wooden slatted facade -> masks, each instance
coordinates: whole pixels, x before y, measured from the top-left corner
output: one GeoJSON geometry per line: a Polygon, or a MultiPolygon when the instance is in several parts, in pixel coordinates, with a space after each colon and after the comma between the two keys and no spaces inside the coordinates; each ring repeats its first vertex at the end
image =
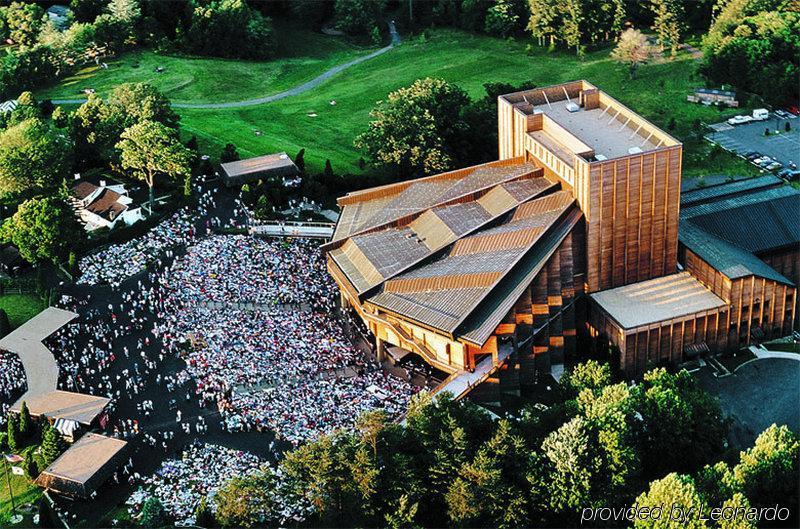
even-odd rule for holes
{"type": "Polygon", "coordinates": [[[730,305],[729,319],[722,330],[724,341],[720,342],[725,347],[732,348],[742,345],[749,345],[753,340],[757,341],[784,336],[792,332],[797,326],[797,288],[786,284],[754,275],[732,279],[715,269],[690,250],[685,249],[684,267],[704,285],[730,305]]]}

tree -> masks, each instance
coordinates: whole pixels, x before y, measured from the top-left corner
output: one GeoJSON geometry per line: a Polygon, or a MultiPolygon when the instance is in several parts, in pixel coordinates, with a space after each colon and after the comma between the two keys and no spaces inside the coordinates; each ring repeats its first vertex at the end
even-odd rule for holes
{"type": "Polygon", "coordinates": [[[269,471],[262,471],[251,475],[235,477],[218,492],[215,497],[216,508],[216,519],[222,527],[252,527],[270,522],[276,515],[274,502],[275,492],[275,482],[274,475],[269,471]]]}
{"type": "Polygon", "coordinates": [[[418,524],[415,520],[418,508],[418,503],[410,503],[408,495],[404,494],[399,498],[395,512],[385,514],[386,527],[389,529],[421,529],[422,526],[418,524]]]}
{"type": "Polygon", "coordinates": [[[659,44],[663,50],[666,44],[670,47],[671,55],[676,55],[679,49],[681,37],[684,29],[684,14],[682,0],[650,0],[651,4],[651,8],[654,18],[652,28],[657,35],[659,44]]]}
{"type": "Polygon", "coordinates": [[[466,125],[460,117],[461,112],[469,102],[469,98],[463,90],[440,79],[427,78],[415,81],[411,86],[391,92],[385,101],[380,101],[370,114],[373,119],[369,124],[367,131],[357,137],[355,143],[357,147],[364,149],[373,161],[380,165],[396,167],[402,178],[418,172],[427,173],[443,171],[452,167],[463,148],[462,143],[466,142],[466,125]]]}
{"type": "Polygon", "coordinates": [[[572,369],[564,374],[560,382],[561,389],[567,398],[573,398],[578,396],[585,388],[594,391],[599,391],[611,384],[611,373],[610,366],[606,363],[602,364],[594,360],[588,360],[588,361],[578,364],[572,369]]]}
{"type": "Polygon", "coordinates": [[[223,149],[220,156],[220,163],[226,163],[239,160],[240,156],[237,150],[235,145],[231,143],[227,143],[223,149]]]}
{"type": "Polygon", "coordinates": [[[645,507],[663,509],[657,520],[656,517],[637,517],[634,521],[634,528],[639,529],[706,529],[706,524],[701,515],[702,500],[697,493],[693,482],[690,477],[674,473],[670,473],[662,479],[650,483],[649,490],[636,498],[636,507],[640,510],[645,507]]]}
{"type": "Polygon", "coordinates": [[[23,47],[31,47],[35,44],[43,23],[44,10],[36,4],[24,2],[12,2],[6,10],[6,22],[8,29],[9,38],[15,43],[23,47]]]}
{"type": "Polygon", "coordinates": [[[9,414],[7,418],[7,437],[6,441],[10,451],[13,453],[17,452],[21,447],[20,443],[19,434],[19,427],[18,422],[13,415],[9,414]]]}
{"type": "Polygon", "coordinates": [[[195,511],[195,525],[206,528],[213,528],[216,524],[216,519],[207,502],[207,498],[203,496],[195,511]]]}
{"type": "Polygon", "coordinates": [[[301,174],[305,174],[305,161],[304,157],[305,153],[305,149],[301,148],[294,160],[295,165],[297,166],[301,174]]]}
{"type": "Polygon", "coordinates": [[[168,127],[177,129],[180,118],[181,117],[172,110],[169,99],[165,96],[155,87],[146,83],[126,83],[116,87],[108,99],[112,110],[121,118],[123,127],[128,127],[143,121],[151,121],[160,123],[168,127]]]}
{"type": "Polygon", "coordinates": [[[375,25],[380,21],[385,5],[385,0],[336,0],[334,6],[336,28],[350,35],[367,35],[375,25]]]}
{"type": "Polygon", "coordinates": [[[636,408],[642,416],[642,432],[638,435],[641,445],[642,462],[647,478],[662,476],[670,471],[694,472],[715,459],[723,450],[729,424],[724,419],[718,402],[706,392],[699,388],[694,378],[685,369],[673,375],[661,367],[645,373],[643,382],[635,387],[636,408]]]}
{"type": "Polygon", "coordinates": [[[629,74],[631,79],[635,78],[637,69],[640,65],[645,64],[650,60],[653,54],[653,48],[648,42],[646,37],[638,30],[631,28],[624,31],[621,35],[618,44],[610,56],[616,61],[627,65],[629,69],[629,74]]]}
{"type": "Polygon", "coordinates": [[[527,499],[525,477],[528,459],[523,439],[512,432],[510,423],[504,419],[498,422],[496,434],[479,449],[474,459],[459,470],[456,478],[452,481],[446,496],[449,517],[456,526],[506,527],[523,527],[529,525],[527,518],[527,499]]]}
{"type": "Polygon", "coordinates": [[[487,34],[503,37],[507,37],[516,32],[519,23],[520,17],[517,11],[517,6],[515,0],[495,0],[494,4],[487,10],[484,29],[487,34]]]}
{"type": "Polygon", "coordinates": [[[41,454],[45,467],[50,466],[66,449],[66,443],[58,430],[52,426],[48,425],[45,429],[42,436],[41,450],[41,454]]]}
{"type": "Polygon", "coordinates": [[[26,458],[23,464],[23,469],[25,473],[29,480],[34,481],[39,475],[39,470],[38,465],[32,453],[30,453],[26,458]]]}
{"type": "Polygon", "coordinates": [[[56,195],[47,197],[30,199],[21,204],[15,214],[0,227],[0,238],[5,241],[11,241],[19,250],[22,257],[32,263],[36,264],[48,261],[58,263],[65,257],[70,249],[84,239],[85,233],[78,221],[71,206],[64,197],[56,195]]]}
{"type": "Polygon", "coordinates": [[[105,5],[104,0],[70,0],[69,5],[73,15],[76,21],[82,23],[92,23],[102,12],[105,5]]]}
{"type": "Polygon", "coordinates": [[[51,128],[50,124],[40,119],[29,119],[0,132],[0,195],[28,192],[52,191],[68,173],[71,163],[71,144],[63,134],[51,128]]]}
{"type": "Polygon", "coordinates": [[[767,102],[777,106],[796,100],[800,97],[800,88],[796,80],[800,74],[800,66],[795,58],[800,54],[800,14],[789,8],[787,3],[775,1],[759,2],[728,2],[703,40],[704,58],[700,69],[704,75],[715,83],[726,83],[735,86],[738,90],[758,94],[767,102]]]}
{"type": "Polygon", "coordinates": [[[111,0],[108,5],[107,8],[112,17],[133,24],[137,22],[141,16],[141,9],[138,0],[111,0]]]}
{"type": "Polygon", "coordinates": [[[142,507],[139,523],[140,526],[147,528],[156,529],[164,527],[168,524],[168,515],[163,505],[159,499],[154,497],[151,497],[146,499],[142,507]]]}
{"type": "Polygon", "coordinates": [[[20,435],[24,438],[29,438],[33,432],[33,428],[32,421],[28,407],[26,402],[23,401],[20,408],[19,418],[19,431],[20,435]]]}
{"type": "Polygon", "coordinates": [[[739,462],[733,469],[734,476],[752,505],[757,508],[778,505],[787,507],[797,516],[797,476],[800,471],[798,467],[800,459],[800,439],[786,426],[778,426],[773,424],[758,436],[753,447],[741,453],[739,462]]]}
{"type": "Polygon", "coordinates": [[[158,122],[150,121],[142,121],[128,128],[122,133],[120,142],[116,146],[120,151],[121,163],[123,168],[131,170],[134,176],[147,184],[149,191],[149,209],[152,214],[154,203],[154,189],[157,178],[163,175],[169,178],[175,178],[180,175],[184,175],[190,172],[191,152],[181,144],[176,131],[158,122]]]}
{"type": "Polygon", "coordinates": [[[243,0],[212,0],[210,1],[194,1],[190,25],[183,40],[186,48],[197,54],[223,57],[261,59],[270,57],[275,50],[271,20],[252,8],[243,0]]]}
{"type": "Polygon", "coordinates": [[[129,118],[120,106],[114,106],[105,102],[98,94],[90,94],[87,101],[70,114],[69,119],[70,135],[74,139],[76,156],[81,162],[88,164],[106,164],[117,156],[114,147],[125,127],[125,123],[129,118]]]}
{"type": "Polygon", "coordinates": [[[7,314],[5,310],[0,308],[0,338],[4,337],[11,331],[11,327],[9,319],[7,314]]]}

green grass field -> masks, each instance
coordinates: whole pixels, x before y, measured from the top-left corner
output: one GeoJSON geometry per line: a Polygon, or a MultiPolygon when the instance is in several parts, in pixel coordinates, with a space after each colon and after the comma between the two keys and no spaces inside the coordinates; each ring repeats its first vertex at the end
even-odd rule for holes
{"type": "MultiPolygon", "coordinates": [[[[362,174],[358,166],[360,154],[353,145],[354,138],[367,127],[370,109],[391,91],[427,76],[440,77],[459,85],[473,97],[482,97],[484,82],[519,82],[530,79],[541,86],[576,79],[587,79],[666,130],[673,117],[676,127],[669,131],[681,140],[689,136],[694,120],[712,123],[720,121],[737,110],[722,111],[686,102],[686,95],[693,88],[703,84],[695,61],[686,53],[673,60],[640,67],[638,79],[630,80],[626,68],[613,62],[607,50],[590,53],[582,60],[569,53],[536,49],[530,54],[525,51],[527,42],[497,39],[458,31],[442,29],[430,32],[430,37],[406,40],[394,50],[346,70],[309,92],[265,105],[233,109],[180,109],[184,134],[197,136],[203,149],[216,157],[225,143],[233,142],[244,157],[283,150],[293,155],[302,148],[306,149],[306,162],[310,171],[321,171],[326,158],[331,159],[335,172],[362,174]]],[[[256,69],[245,81],[238,78],[213,80],[188,75],[166,91],[174,100],[198,102],[242,100],[279,91],[291,84],[284,79],[264,84],[262,92],[258,90],[260,76],[286,67],[287,60],[258,64],[230,62],[228,66],[234,70],[256,69]]],[[[728,154],[712,152],[709,145],[697,142],[686,147],[683,173],[688,176],[719,173],[747,174],[753,171],[749,165],[728,154]]],[[[304,65],[306,55],[332,65],[337,55],[341,63],[356,52],[342,42],[316,34],[293,59],[304,65]],[[320,48],[337,50],[327,55],[320,48]]],[[[116,83],[131,80],[131,74],[117,75],[122,69],[110,69],[96,75],[93,82],[100,91],[107,90],[116,83]]],[[[229,62],[207,59],[170,58],[176,70],[190,70],[194,66],[229,62]]],[[[153,66],[166,60],[147,52],[134,55],[151,71],[153,66]]],[[[306,76],[295,70],[292,74],[296,80],[311,78],[325,68],[317,63],[306,76]]],[[[58,90],[42,93],[51,96],[65,96],[66,80],[58,90]]],[[[119,62],[131,62],[131,56],[125,56],[119,62]]]]}
{"type": "Polygon", "coordinates": [[[45,308],[45,304],[41,299],[34,295],[24,294],[9,294],[0,296],[0,308],[4,309],[8,315],[11,326],[15,328],[24,323],[40,312],[45,308]]]}
{"type": "Polygon", "coordinates": [[[334,37],[290,26],[281,26],[277,32],[278,40],[277,61],[246,61],[174,55],[159,55],[147,50],[131,52],[107,62],[108,68],[89,66],[62,80],[56,85],[39,91],[36,96],[42,99],[74,99],[86,97],[82,91],[86,88],[92,88],[105,98],[118,84],[130,82],[147,82],[157,87],[174,102],[223,102],[248,99],[273,94],[310,80],[333,66],[349,61],[372,50],[357,46],[342,38],[334,37]],[[155,73],[158,67],[164,68],[162,73],[155,73]]]}
{"type": "MultiPolygon", "coordinates": [[[[13,527],[8,523],[12,514],[12,506],[8,477],[10,477],[11,492],[13,492],[14,502],[20,514],[24,514],[24,519],[21,527],[32,527],[32,514],[39,511],[35,510],[25,509],[26,505],[34,505],[43,496],[40,488],[29,481],[26,476],[18,476],[8,471],[8,465],[0,461],[0,527],[13,527]]],[[[32,446],[22,451],[22,455],[26,457],[30,451],[36,448],[32,446]]],[[[40,469],[43,464],[41,457],[35,456],[40,469]]]]}

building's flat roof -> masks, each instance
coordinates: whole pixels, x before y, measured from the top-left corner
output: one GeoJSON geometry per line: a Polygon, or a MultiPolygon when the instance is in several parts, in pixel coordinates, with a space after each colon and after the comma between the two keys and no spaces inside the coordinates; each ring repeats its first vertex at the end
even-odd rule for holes
{"type": "Polygon", "coordinates": [[[22,402],[25,402],[32,416],[39,416],[44,415],[50,418],[57,419],[61,418],[72,420],[84,425],[90,425],[94,419],[101,414],[110,401],[108,398],[58,390],[43,394],[30,396],[27,393],[12,406],[11,410],[16,412],[20,410],[22,402]]]}
{"type": "Polygon", "coordinates": [[[726,306],[725,302],[709,290],[687,272],[682,272],[591,294],[591,298],[624,329],[631,329],[726,306]]]}
{"type": "Polygon", "coordinates": [[[562,100],[549,104],[541,104],[534,107],[534,111],[540,111],[555,121],[573,135],[595,151],[595,155],[602,155],[608,158],[615,158],[629,155],[629,149],[637,147],[645,152],[656,148],[656,144],[647,140],[647,133],[643,136],[625,126],[625,119],[621,122],[616,119],[613,107],[607,111],[603,108],[587,110],[581,107],[576,112],[571,112],[566,108],[567,100],[562,100]]]}
{"type": "Polygon", "coordinates": [[[221,166],[226,174],[230,177],[279,169],[283,170],[290,169],[296,170],[295,164],[285,152],[281,152],[247,159],[234,161],[222,164],[221,166]]]}
{"type": "Polygon", "coordinates": [[[103,474],[106,466],[116,458],[118,454],[126,448],[128,442],[94,433],[86,433],[43,472],[37,482],[46,487],[51,487],[60,492],[71,492],[75,490],[87,493],[86,487],[98,474],[103,474]],[[58,482],[68,482],[67,487],[60,487],[58,482]],[[66,488],[70,490],[60,490],[66,488]]]}

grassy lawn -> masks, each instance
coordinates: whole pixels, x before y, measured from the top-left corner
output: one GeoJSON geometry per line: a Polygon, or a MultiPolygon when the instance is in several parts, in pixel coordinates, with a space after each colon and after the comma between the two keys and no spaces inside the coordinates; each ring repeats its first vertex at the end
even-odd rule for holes
{"type": "MultiPolygon", "coordinates": [[[[331,158],[335,171],[359,174],[358,161],[360,154],[353,146],[354,137],[366,128],[371,108],[389,92],[426,76],[440,77],[459,85],[473,97],[481,97],[485,82],[519,82],[530,79],[541,86],[581,78],[594,83],[666,130],[673,116],[677,125],[671,132],[680,139],[691,133],[693,120],[715,123],[736,111],[721,112],[716,109],[688,103],[685,98],[691,88],[702,85],[702,80],[696,72],[696,63],[685,53],[673,61],[641,67],[637,80],[629,80],[627,70],[609,59],[607,50],[593,53],[581,60],[564,52],[549,53],[539,49],[530,55],[526,53],[525,44],[449,30],[440,30],[424,41],[414,39],[385,54],[343,72],[313,91],[267,105],[229,110],[181,109],[185,131],[196,135],[213,155],[228,141],[235,143],[243,155],[254,155],[283,149],[293,155],[301,148],[306,148],[306,161],[312,170],[322,168],[326,158],[331,158]],[[264,131],[261,136],[254,135],[255,130],[264,131]]],[[[710,146],[702,144],[693,147],[705,151],[685,158],[684,171],[687,175],[713,174],[723,171],[748,174],[753,170],[740,160],[724,153],[709,157],[710,146]]]]}
{"type": "Polygon", "coordinates": [[[40,312],[45,308],[45,304],[41,299],[34,295],[24,294],[9,294],[0,296],[0,308],[4,309],[8,315],[12,328],[15,328],[24,323],[40,312]]]}
{"type": "MultiPolygon", "coordinates": [[[[676,127],[668,131],[680,139],[688,138],[695,120],[713,124],[747,109],[720,110],[686,102],[686,96],[692,88],[703,85],[696,62],[685,52],[673,60],[640,67],[637,79],[630,80],[626,68],[611,61],[608,50],[590,53],[582,60],[566,52],[549,53],[542,48],[526,53],[527,41],[510,41],[443,28],[432,32],[428,39],[412,38],[385,54],[343,71],[310,92],[268,104],[234,109],[180,109],[184,135],[196,134],[203,149],[215,158],[225,143],[233,142],[244,157],[282,150],[293,155],[305,147],[308,170],[321,171],[328,157],[337,173],[363,174],[358,165],[360,154],[353,145],[353,139],[368,126],[370,109],[390,92],[425,76],[435,76],[456,83],[474,97],[482,97],[484,82],[519,82],[530,79],[541,86],[580,78],[590,81],[666,130],[674,117],[676,127]]],[[[343,62],[361,51],[341,40],[295,29],[296,39],[285,33],[283,39],[301,46],[289,59],[259,63],[156,56],[147,52],[123,57],[118,64],[88,80],[66,81],[57,89],[39,95],[74,97],[77,89],[90,84],[103,93],[117,83],[132,80],[152,80],[174,100],[196,102],[242,100],[279,91],[314,76],[332,64],[343,62]],[[163,74],[151,73],[156,64],[167,68],[163,74]],[[138,69],[129,68],[135,58],[142,62],[138,69]]],[[[709,144],[697,141],[686,145],[683,170],[686,176],[723,173],[752,175],[754,168],[728,153],[714,151],[709,144]]]]}
{"type": "MultiPolygon", "coordinates": [[[[42,495],[41,489],[29,481],[27,477],[14,475],[9,472],[10,476],[11,488],[13,492],[15,504],[19,512],[20,507],[30,503],[35,505],[42,495]]],[[[13,527],[8,522],[12,514],[12,506],[8,488],[7,473],[8,467],[4,462],[0,466],[0,527],[13,527]]],[[[32,515],[25,515],[25,521],[18,526],[27,527],[31,527],[32,515]]],[[[37,462],[41,468],[43,464],[40,457],[36,456],[37,462]]],[[[36,447],[29,447],[23,453],[26,457],[28,452],[36,447]]],[[[34,509],[33,514],[39,511],[34,509]]],[[[21,463],[15,466],[21,466],[21,463]]]]}
{"type": "Polygon", "coordinates": [[[38,91],[37,98],[71,99],[84,98],[83,89],[92,88],[105,97],[119,84],[129,82],[147,82],[153,84],[175,102],[223,102],[249,99],[277,93],[312,79],[333,66],[353,59],[372,50],[354,45],[342,38],[328,36],[307,30],[281,25],[277,31],[278,41],[277,61],[246,61],[172,55],[160,55],[148,50],[135,51],[108,61],[108,68],[89,66],[62,80],[57,85],[38,91]],[[162,73],[155,73],[158,67],[164,68],[162,73]]]}

